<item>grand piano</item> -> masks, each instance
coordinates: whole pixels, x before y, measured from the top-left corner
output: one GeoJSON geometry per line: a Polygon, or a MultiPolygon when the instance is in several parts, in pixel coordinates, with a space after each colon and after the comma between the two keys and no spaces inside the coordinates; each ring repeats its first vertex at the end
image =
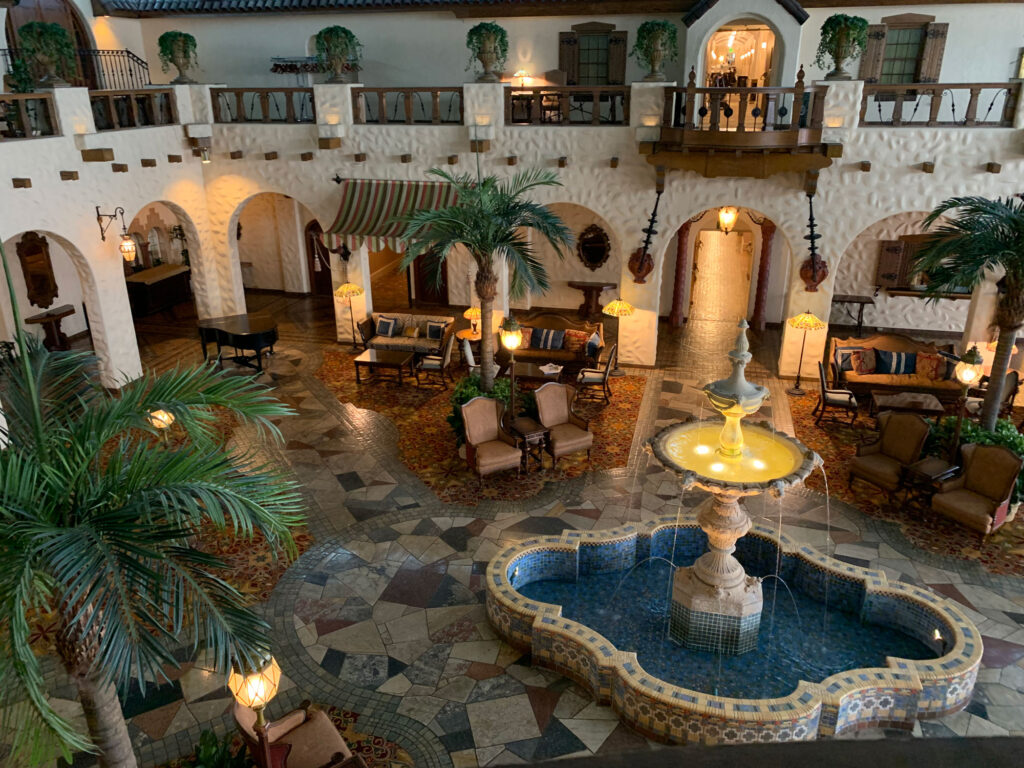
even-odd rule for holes
{"type": "Polygon", "coordinates": [[[199,336],[203,351],[204,359],[208,359],[208,344],[215,343],[217,347],[217,355],[218,363],[223,364],[222,349],[230,346],[237,353],[229,358],[233,362],[262,372],[262,362],[264,351],[273,352],[273,348],[278,339],[277,322],[271,315],[255,313],[201,319],[198,324],[199,336]],[[246,356],[245,351],[254,353],[246,356]]]}

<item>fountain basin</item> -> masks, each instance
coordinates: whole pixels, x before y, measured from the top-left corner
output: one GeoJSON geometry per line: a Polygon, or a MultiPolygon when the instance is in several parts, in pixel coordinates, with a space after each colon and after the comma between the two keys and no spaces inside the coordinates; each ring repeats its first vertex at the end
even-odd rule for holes
{"type": "Polygon", "coordinates": [[[901,583],[890,583],[883,573],[845,564],[775,534],[771,529],[756,524],[747,536],[753,548],[764,548],[767,558],[780,551],[794,581],[806,595],[822,597],[828,588],[830,605],[839,605],[870,622],[901,630],[941,657],[932,659],[886,658],[883,666],[842,671],[817,682],[800,681],[790,694],[757,699],[721,696],[680,686],[657,677],[640,665],[635,652],[620,649],[597,631],[562,615],[562,606],[529,599],[515,587],[546,579],[572,580],[583,574],[622,571],[647,558],[671,552],[677,528],[693,531],[699,528],[695,513],[599,532],[567,531],[562,536],[529,539],[501,552],[488,566],[486,603],[490,621],[507,643],[532,652],[534,663],[558,671],[585,685],[601,703],[609,703],[624,721],[649,736],[669,743],[736,743],[814,739],[874,725],[910,729],[914,720],[940,716],[963,708],[970,700],[983,648],[977,629],[955,604],[932,592],[901,583]]]}

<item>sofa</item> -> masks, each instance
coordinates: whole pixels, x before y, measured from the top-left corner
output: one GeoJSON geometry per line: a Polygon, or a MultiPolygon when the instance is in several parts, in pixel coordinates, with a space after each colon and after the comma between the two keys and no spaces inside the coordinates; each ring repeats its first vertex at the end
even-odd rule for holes
{"type": "MultiPolygon", "coordinates": [[[[827,358],[835,387],[852,390],[855,394],[866,395],[873,391],[929,393],[943,402],[953,402],[961,395],[961,386],[953,376],[954,362],[945,356],[953,353],[952,345],[938,346],[898,334],[887,334],[861,338],[831,338],[828,343],[827,358]],[[885,370],[880,353],[911,353],[913,358],[904,359],[903,372],[895,373],[885,370]],[[864,363],[858,371],[858,363],[864,363]],[[867,356],[865,350],[871,351],[867,356]]],[[[886,356],[887,362],[894,359],[890,356],[886,356]]]]}
{"type": "Polygon", "coordinates": [[[398,351],[411,351],[418,355],[439,354],[448,335],[454,332],[454,317],[446,316],[420,315],[386,312],[382,313],[375,312],[356,325],[365,348],[398,351]],[[385,336],[378,333],[378,322],[381,317],[394,318],[397,322],[397,327],[393,336],[385,336]],[[438,321],[447,324],[439,339],[429,339],[427,333],[427,321],[438,321]],[[406,329],[416,328],[419,335],[413,336],[406,335],[406,329]]]}
{"type": "MultiPolygon", "coordinates": [[[[528,362],[541,364],[552,362],[560,364],[579,363],[580,367],[597,367],[604,347],[603,324],[599,322],[593,323],[563,316],[553,312],[540,312],[525,316],[520,316],[516,318],[522,327],[524,335],[523,343],[515,352],[516,362],[528,362]],[[577,334],[575,344],[567,336],[563,334],[561,346],[550,349],[538,348],[536,342],[538,336],[533,333],[534,329],[561,332],[573,331],[577,334]],[[596,333],[598,337],[596,347],[588,352],[588,340],[596,333]]],[[[506,365],[511,355],[498,343],[496,358],[500,365],[506,365]]]]}

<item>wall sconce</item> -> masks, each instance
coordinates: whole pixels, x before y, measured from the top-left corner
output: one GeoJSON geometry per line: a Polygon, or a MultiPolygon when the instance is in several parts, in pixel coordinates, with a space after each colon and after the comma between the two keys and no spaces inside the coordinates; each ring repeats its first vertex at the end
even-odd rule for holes
{"type": "Polygon", "coordinates": [[[737,208],[732,206],[727,206],[720,208],[718,215],[718,228],[723,234],[727,235],[732,231],[736,224],[739,212],[737,208]]]}
{"type": "Polygon", "coordinates": [[[124,218],[124,208],[119,206],[110,214],[102,214],[98,205],[96,207],[96,216],[101,234],[101,241],[105,241],[105,233],[116,218],[120,216],[122,223],[121,241],[119,248],[125,262],[134,262],[136,258],[137,250],[134,239],[128,234],[124,218]]]}
{"type": "Polygon", "coordinates": [[[845,121],[843,116],[838,115],[836,116],[826,116],[824,121],[826,127],[831,128],[839,128],[843,127],[845,121]]]}
{"type": "Polygon", "coordinates": [[[201,164],[208,164],[211,162],[209,150],[208,148],[201,148],[200,150],[201,164]]]}
{"type": "Polygon", "coordinates": [[[474,115],[474,125],[482,127],[491,125],[491,115],[483,113],[479,113],[474,115]]]}
{"type": "Polygon", "coordinates": [[[658,115],[643,115],[641,118],[641,122],[643,126],[648,127],[654,127],[659,125],[661,121],[661,117],[658,115]]]}

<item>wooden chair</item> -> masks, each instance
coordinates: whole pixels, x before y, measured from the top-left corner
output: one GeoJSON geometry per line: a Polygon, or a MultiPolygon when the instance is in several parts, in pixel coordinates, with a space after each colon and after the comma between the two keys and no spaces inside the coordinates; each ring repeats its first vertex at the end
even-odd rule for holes
{"type": "Polygon", "coordinates": [[[552,457],[553,468],[557,466],[558,459],[565,455],[585,450],[589,462],[594,437],[587,421],[577,416],[572,409],[572,404],[575,397],[575,389],[571,386],[554,382],[548,382],[535,390],[535,396],[540,424],[549,430],[547,450],[552,457]]]}
{"type": "Polygon", "coordinates": [[[967,444],[962,447],[963,470],[960,475],[942,484],[939,491],[932,497],[931,504],[933,510],[980,533],[984,539],[1007,521],[1010,499],[1024,461],[1012,451],[1002,446],[967,444]]]}
{"type": "Polygon", "coordinates": [[[582,399],[589,397],[596,399],[602,394],[606,403],[610,403],[611,395],[609,381],[610,373],[617,354],[617,342],[611,348],[603,369],[585,368],[578,373],[576,380],[578,396],[582,399]]]}
{"type": "MultiPolygon", "coordinates": [[[[1018,371],[1007,371],[1004,381],[1003,391],[998,414],[1000,418],[1006,418],[1012,415],[1013,404],[1019,390],[1020,377],[1018,371]]],[[[984,397],[968,397],[965,406],[966,414],[973,418],[980,418],[983,409],[984,397]]],[[[982,383],[987,384],[987,377],[983,377],[982,383]]]]}
{"type": "Polygon", "coordinates": [[[878,415],[879,432],[874,441],[857,447],[857,455],[850,461],[848,481],[851,488],[856,477],[885,490],[896,491],[902,486],[905,468],[919,459],[930,430],[929,422],[917,414],[884,411],[878,415]]]}
{"type": "Polygon", "coordinates": [[[447,389],[448,385],[447,380],[455,381],[451,373],[452,361],[452,353],[455,337],[452,327],[450,325],[442,345],[440,355],[424,355],[417,362],[414,370],[417,382],[420,383],[420,374],[424,374],[425,379],[429,382],[433,379],[447,389]]]}
{"type": "Polygon", "coordinates": [[[501,423],[504,405],[500,400],[481,396],[470,400],[461,406],[466,440],[466,456],[468,464],[481,478],[487,475],[513,468],[519,473],[523,459],[523,455],[514,438],[505,431],[501,423]]]}
{"type": "Polygon", "coordinates": [[[846,389],[828,388],[825,371],[823,363],[818,362],[819,382],[820,389],[819,394],[819,400],[811,414],[818,413],[814,423],[818,424],[829,408],[845,411],[850,417],[850,425],[855,422],[858,412],[858,404],[852,391],[846,389]]]}
{"type": "Polygon", "coordinates": [[[470,341],[467,339],[461,339],[462,351],[462,357],[467,366],[469,375],[480,374],[480,367],[475,360],[470,341]]]}
{"type": "Polygon", "coordinates": [[[299,708],[274,721],[261,726],[256,725],[256,712],[236,702],[233,708],[235,721],[252,758],[259,768],[367,768],[361,756],[354,755],[326,713],[312,707],[310,701],[303,701],[299,708]]]}

